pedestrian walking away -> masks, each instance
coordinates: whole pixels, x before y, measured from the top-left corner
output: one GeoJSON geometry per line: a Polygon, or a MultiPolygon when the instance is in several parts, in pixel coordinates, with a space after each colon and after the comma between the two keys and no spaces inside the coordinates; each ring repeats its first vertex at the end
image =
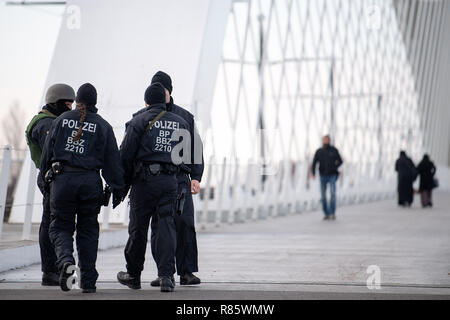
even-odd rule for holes
{"type": "Polygon", "coordinates": [[[396,161],[395,166],[395,170],[397,173],[398,184],[397,188],[398,194],[398,206],[409,207],[413,204],[414,194],[413,184],[417,177],[417,170],[413,162],[407,155],[405,151],[401,151],[399,157],[396,161]]]}
{"type": "Polygon", "coordinates": [[[78,255],[78,264],[81,276],[80,286],[84,293],[92,293],[96,291],[96,284],[98,273],[95,267],[97,256],[99,233],[98,216],[103,198],[103,186],[99,171],[113,192],[113,208],[123,200],[123,194],[125,186],[123,179],[123,170],[120,163],[120,156],[112,126],[97,113],[97,91],[91,84],[87,83],[78,88],[76,99],[76,109],[65,113],[56,119],[53,123],[43,151],[40,169],[40,176],[50,188],[50,205],[52,219],[49,232],[51,241],[55,247],[58,269],[60,273],[59,284],[63,291],[70,291],[69,279],[74,271],[75,260],[73,256],[73,235],[75,230],[78,255]]]}
{"type": "MultiPolygon", "coordinates": [[[[31,156],[36,168],[40,168],[40,161],[46,138],[50,130],[53,120],[65,112],[71,110],[75,95],[73,88],[66,84],[54,84],[48,88],[45,99],[46,104],[37,115],[35,115],[28,125],[26,131],[26,140],[29,147],[31,156]]],[[[45,184],[41,175],[38,176],[37,184],[43,196],[43,211],[42,218],[39,229],[39,241],[41,261],[41,269],[43,273],[41,285],[46,286],[59,286],[59,275],[56,263],[56,257],[55,250],[49,238],[49,231],[51,215],[50,212],[50,196],[48,188],[45,188],[45,184]]]]}
{"type": "Polygon", "coordinates": [[[423,208],[429,207],[433,207],[432,198],[432,191],[435,186],[435,182],[434,177],[436,173],[436,168],[433,162],[430,160],[429,155],[425,154],[420,162],[417,167],[417,171],[420,177],[419,190],[420,195],[421,193],[421,203],[423,208]]]}
{"type": "Polygon", "coordinates": [[[324,220],[335,220],[336,216],[335,214],[336,208],[336,182],[339,176],[338,168],[342,165],[343,161],[339,153],[338,149],[331,145],[331,140],[329,135],[325,135],[322,139],[323,146],[317,150],[314,156],[312,166],[312,171],[313,179],[315,179],[316,166],[319,164],[321,198],[324,215],[324,220]],[[330,188],[330,200],[328,203],[326,192],[328,184],[330,188]]]}
{"type": "Polygon", "coordinates": [[[183,163],[174,163],[172,152],[177,145],[173,135],[177,130],[188,130],[188,124],[180,117],[166,110],[165,90],[161,83],[154,83],[147,88],[144,95],[147,109],[141,112],[127,123],[125,136],[120,149],[121,159],[125,173],[125,181],[127,188],[130,187],[129,238],[125,248],[126,271],[121,271],[117,274],[117,278],[120,283],[134,289],[141,289],[141,276],[144,266],[150,220],[157,217],[157,225],[154,242],[156,249],[156,259],[161,292],[170,292],[174,290],[175,284],[173,277],[175,272],[176,230],[174,219],[178,185],[176,177],[180,170],[179,165],[183,163]]]}

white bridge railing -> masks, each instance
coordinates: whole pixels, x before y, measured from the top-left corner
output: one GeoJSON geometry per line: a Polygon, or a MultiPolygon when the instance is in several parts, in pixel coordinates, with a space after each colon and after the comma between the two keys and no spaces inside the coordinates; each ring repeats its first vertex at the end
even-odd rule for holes
{"type": "MultiPolygon", "coordinates": [[[[237,160],[230,162],[225,159],[219,163],[214,158],[210,158],[205,167],[201,194],[194,196],[197,228],[208,229],[227,224],[241,223],[290,215],[312,210],[320,209],[320,193],[319,178],[313,180],[310,175],[309,166],[306,162],[281,161],[265,175],[264,182],[260,166],[251,161],[244,164],[237,160]]],[[[378,164],[345,163],[341,169],[341,174],[337,184],[337,206],[343,206],[392,198],[395,196],[396,180],[393,169],[384,173],[378,164]]],[[[8,223],[23,223],[22,239],[27,240],[31,239],[31,225],[40,221],[42,206],[40,199],[40,192],[36,190],[36,171],[29,161],[24,161],[23,170],[28,166],[32,167],[27,178],[29,182],[26,196],[15,194],[8,223]],[[22,212],[22,214],[14,214],[14,210],[22,212]]],[[[7,193],[11,175],[12,153],[13,149],[9,146],[0,149],[2,153],[0,181],[0,238],[2,232],[7,204],[7,193]]],[[[127,226],[128,222],[129,205],[127,200],[115,210],[110,207],[103,207],[98,219],[103,229],[108,229],[111,224],[127,226]]],[[[450,167],[438,166],[438,175],[441,190],[450,190],[450,167]]]]}
{"type": "MultiPolygon", "coordinates": [[[[221,164],[216,164],[212,161],[205,167],[206,175],[203,181],[203,192],[202,197],[195,197],[196,217],[197,224],[203,229],[220,226],[222,224],[230,224],[289,215],[320,208],[320,195],[319,178],[314,180],[310,177],[308,164],[304,162],[297,162],[283,161],[278,164],[278,170],[273,174],[266,176],[263,184],[261,174],[258,174],[258,167],[251,163],[243,165],[237,162],[227,165],[225,161],[221,164]]],[[[364,169],[367,174],[361,174],[361,168],[356,164],[345,164],[342,169],[342,173],[337,184],[337,202],[338,206],[346,205],[392,198],[395,194],[395,176],[391,173],[387,178],[379,179],[375,177],[378,170],[377,166],[369,165],[364,169]]]]}
{"type": "MultiPolygon", "coordinates": [[[[237,160],[231,162],[223,160],[220,164],[211,157],[205,167],[201,194],[194,196],[194,201],[197,227],[201,229],[213,228],[225,224],[231,224],[289,215],[311,210],[320,209],[320,197],[319,178],[313,180],[310,176],[308,163],[304,162],[281,161],[265,175],[263,180],[261,166],[255,165],[251,160],[247,163],[241,163],[237,160]]],[[[392,198],[395,194],[395,176],[393,171],[380,176],[380,167],[374,164],[361,165],[356,163],[345,163],[341,169],[342,173],[337,184],[337,202],[340,206],[392,198]]],[[[29,160],[24,161],[22,171],[27,170],[29,185],[26,195],[14,194],[15,198],[8,223],[23,223],[22,239],[27,240],[31,238],[31,225],[40,221],[42,208],[40,192],[36,190],[36,171],[29,160]]],[[[102,209],[99,220],[103,229],[108,229],[111,224],[127,226],[129,208],[128,199],[116,209],[112,210],[111,206],[102,209]]],[[[6,197],[11,168],[11,147],[3,147],[2,168],[0,179],[0,221],[4,220],[6,197]]],[[[3,223],[0,222],[0,237],[2,230],[3,223]]]]}
{"type": "Polygon", "coordinates": [[[7,190],[10,177],[11,161],[11,153],[12,149],[9,145],[4,147],[3,152],[2,163],[0,177],[0,235],[1,237],[3,227],[4,215],[6,210],[7,190]]]}

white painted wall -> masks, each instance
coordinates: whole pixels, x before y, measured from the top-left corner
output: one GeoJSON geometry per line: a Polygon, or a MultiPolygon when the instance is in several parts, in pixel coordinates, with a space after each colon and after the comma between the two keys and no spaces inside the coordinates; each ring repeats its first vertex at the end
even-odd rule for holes
{"type": "MultiPolygon", "coordinates": [[[[173,96],[176,103],[191,110],[195,100],[199,121],[207,125],[217,71],[220,61],[223,39],[228,15],[231,5],[231,0],[200,0],[190,1],[168,0],[137,0],[124,2],[120,0],[72,0],[68,2],[46,83],[46,89],[53,83],[61,82],[70,84],[76,89],[85,82],[90,82],[97,88],[99,113],[114,127],[119,145],[123,135],[125,122],[131,118],[131,114],[144,106],[143,100],[145,88],[150,84],[152,75],[159,70],[163,70],[172,76],[174,89],[173,96]]],[[[25,207],[30,174],[30,160],[27,156],[16,191],[15,201],[9,222],[24,222],[25,207]]],[[[41,218],[41,196],[38,190],[34,198],[33,222],[39,222],[41,218]]],[[[110,222],[122,222],[126,209],[125,201],[111,216],[110,222]]]]}

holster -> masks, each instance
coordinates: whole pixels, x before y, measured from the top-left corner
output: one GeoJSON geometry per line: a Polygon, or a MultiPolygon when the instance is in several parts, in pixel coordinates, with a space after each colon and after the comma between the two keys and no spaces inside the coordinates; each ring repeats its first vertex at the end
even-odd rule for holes
{"type": "Polygon", "coordinates": [[[44,181],[47,185],[51,183],[54,179],[55,176],[61,174],[62,172],[62,164],[59,162],[55,162],[53,163],[52,163],[51,167],[45,174],[44,181]]]}
{"type": "Polygon", "coordinates": [[[180,194],[178,196],[176,202],[176,211],[177,215],[181,216],[182,215],[185,201],[186,191],[185,189],[182,189],[180,194]]]}
{"type": "Polygon", "coordinates": [[[151,175],[158,175],[162,172],[162,168],[161,164],[157,163],[153,163],[155,164],[150,164],[148,167],[148,169],[151,175]]]}
{"type": "Polygon", "coordinates": [[[138,181],[142,179],[143,179],[142,174],[144,171],[144,167],[142,162],[139,162],[134,164],[133,173],[131,181],[134,182],[138,181]]]}
{"type": "Polygon", "coordinates": [[[161,163],[151,163],[146,166],[150,175],[154,176],[162,174],[165,174],[170,175],[175,174],[179,172],[179,168],[176,166],[171,164],[161,163]]]}

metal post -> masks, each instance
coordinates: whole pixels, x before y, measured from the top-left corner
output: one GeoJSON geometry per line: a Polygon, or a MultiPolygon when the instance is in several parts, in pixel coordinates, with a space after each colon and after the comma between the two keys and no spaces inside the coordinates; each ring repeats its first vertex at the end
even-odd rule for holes
{"type": "Polygon", "coordinates": [[[124,225],[128,225],[129,221],[129,213],[130,207],[129,202],[128,200],[124,200],[127,201],[125,211],[125,215],[124,213],[122,224],[124,225]]]}
{"type": "Polygon", "coordinates": [[[334,79],[335,59],[334,55],[331,61],[330,76],[330,89],[331,93],[330,106],[331,107],[330,112],[330,135],[333,140],[334,144],[335,142],[335,132],[336,130],[335,125],[335,100],[334,79]]]}
{"type": "Polygon", "coordinates": [[[31,236],[31,232],[32,218],[34,203],[33,205],[34,200],[34,196],[36,184],[36,176],[37,172],[33,162],[30,160],[30,171],[27,192],[27,197],[25,215],[22,239],[25,240],[30,240],[31,236]]]}
{"type": "Polygon", "coordinates": [[[104,208],[103,213],[102,225],[102,229],[105,230],[109,229],[109,220],[111,209],[110,205],[108,203],[108,206],[104,208]]]}
{"type": "Polygon", "coordinates": [[[223,210],[222,207],[225,189],[226,173],[226,158],[223,159],[221,177],[220,182],[218,181],[216,182],[216,186],[214,194],[215,199],[217,197],[217,202],[215,217],[215,226],[218,227],[220,226],[222,219],[222,214],[223,210]]]}
{"type": "Polygon", "coordinates": [[[379,95],[378,96],[377,102],[378,120],[378,141],[379,145],[378,166],[378,180],[381,180],[383,176],[383,170],[382,166],[383,162],[383,121],[381,109],[381,105],[383,96],[381,94],[379,95]]]}
{"type": "MultiPolygon", "coordinates": [[[[260,131],[260,155],[262,162],[263,170],[266,166],[265,151],[265,146],[264,123],[264,113],[265,97],[264,74],[264,58],[265,54],[264,49],[264,29],[263,22],[265,17],[262,14],[258,16],[259,26],[259,51],[258,72],[260,88],[260,93],[258,117],[258,128],[260,131]]],[[[262,178],[262,183],[261,185],[264,189],[264,183],[266,179],[266,175],[263,173],[262,178]]]]}
{"type": "Polygon", "coordinates": [[[2,169],[0,179],[0,237],[1,237],[3,225],[4,214],[6,209],[7,191],[10,174],[11,158],[11,150],[12,150],[11,146],[7,145],[4,149],[2,163],[2,169]]]}
{"type": "MultiPolygon", "coordinates": [[[[214,157],[212,156],[211,156],[208,163],[207,168],[206,182],[204,190],[204,198],[202,202],[202,212],[201,229],[205,230],[208,223],[208,211],[210,199],[209,200],[209,195],[211,191],[211,182],[213,166],[214,157]]],[[[213,195],[216,196],[216,193],[213,195]]],[[[216,212],[217,216],[218,212],[216,212]]]]}
{"type": "Polygon", "coordinates": [[[227,222],[228,224],[232,224],[236,222],[238,220],[235,214],[235,211],[239,208],[236,202],[237,202],[238,199],[237,194],[239,191],[239,159],[235,158],[234,168],[234,172],[230,172],[230,174],[234,174],[233,175],[232,181],[230,178],[232,192],[230,201],[231,201],[229,209],[229,214],[227,218],[227,222]]]}

